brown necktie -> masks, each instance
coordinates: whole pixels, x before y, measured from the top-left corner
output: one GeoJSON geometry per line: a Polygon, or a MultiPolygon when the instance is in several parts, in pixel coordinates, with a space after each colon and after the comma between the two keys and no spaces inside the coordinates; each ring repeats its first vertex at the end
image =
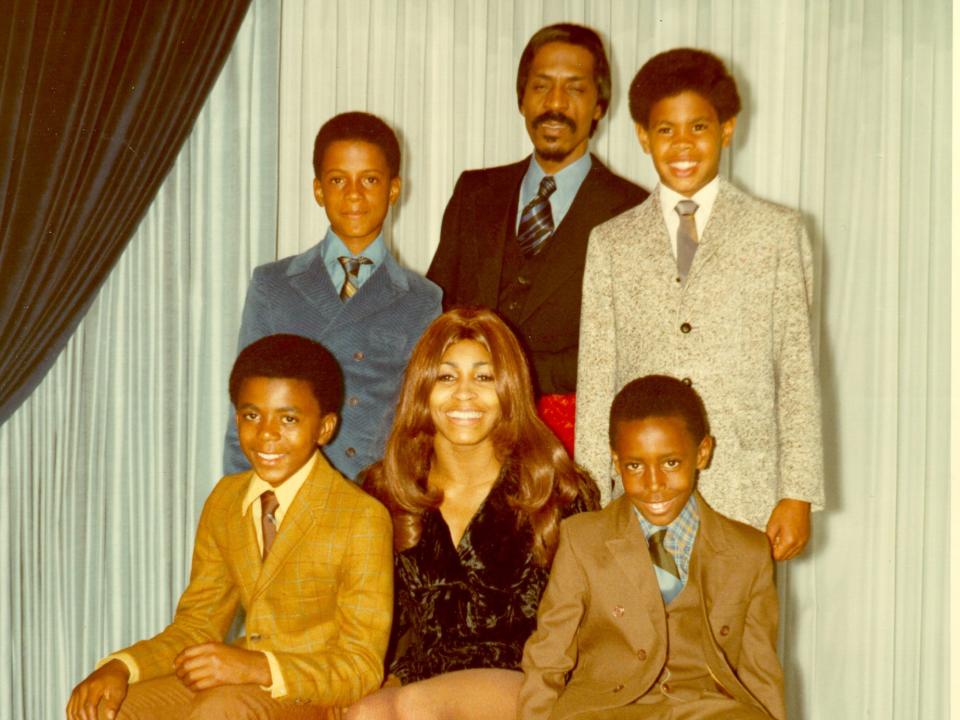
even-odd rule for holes
{"type": "Polygon", "coordinates": [[[649,540],[649,550],[651,559],[654,565],[658,566],[679,579],[680,577],[680,572],[671,553],[665,548],[664,543],[667,531],[668,530],[664,529],[657,532],[652,535],[649,540]]]}
{"type": "Polygon", "coordinates": [[[278,529],[275,514],[279,506],[279,503],[273,491],[266,491],[260,495],[262,511],[261,521],[263,544],[263,559],[266,559],[274,541],[278,529]]]}
{"type": "Polygon", "coordinates": [[[698,246],[698,238],[694,215],[699,206],[693,200],[681,200],[675,208],[680,220],[677,233],[677,267],[681,278],[685,279],[688,273],[698,246]]]}

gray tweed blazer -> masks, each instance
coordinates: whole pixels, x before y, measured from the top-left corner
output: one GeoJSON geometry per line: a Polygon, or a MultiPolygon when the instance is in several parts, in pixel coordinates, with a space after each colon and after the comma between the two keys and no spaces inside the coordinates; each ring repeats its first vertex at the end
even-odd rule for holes
{"type": "Polygon", "coordinates": [[[608,415],[614,394],[630,380],[648,374],[666,374],[689,380],[704,400],[717,446],[710,467],[701,473],[698,490],[720,513],[763,529],[775,504],[784,497],[809,501],[815,510],[823,507],[823,475],[819,393],[809,322],[813,290],[812,256],[809,239],[797,212],[754,198],[721,178],[720,190],[685,284],[680,282],[656,190],[640,205],[595,228],[590,236],[584,275],[577,386],[576,458],[599,482],[603,504],[623,491],[611,468],[608,437],[608,415]]]}

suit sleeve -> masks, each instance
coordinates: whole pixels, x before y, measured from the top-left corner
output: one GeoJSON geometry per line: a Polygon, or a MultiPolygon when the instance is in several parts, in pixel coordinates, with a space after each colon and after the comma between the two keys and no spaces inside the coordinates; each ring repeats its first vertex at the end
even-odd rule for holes
{"type": "Polygon", "coordinates": [[[571,545],[566,525],[561,523],[558,546],[548,583],[540,603],[537,628],[525,645],[522,663],[524,678],[518,701],[518,716],[527,720],[546,720],[551,714],[565,686],[567,673],[573,669],[577,661],[577,633],[586,608],[588,589],[586,577],[571,545]]]}
{"type": "Polygon", "coordinates": [[[824,502],[822,444],[819,392],[813,353],[810,319],[813,296],[813,265],[810,241],[800,219],[795,217],[791,234],[783,240],[778,261],[774,302],[777,402],[777,418],[779,430],[779,499],[790,498],[808,501],[816,511],[822,509],[824,502]]]}
{"type": "Polygon", "coordinates": [[[393,576],[392,531],[389,516],[381,505],[367,502],[357,511],[341,566],[337,596],[335,623],[338,631],[335,641],[323,649],[300,652],[274,651],[290,696],[309,698],[313,701],[330,707],[346,707],[378,688],[383,680],[383,664],[390,632],[393,602],[393,576]]]}
{"type": "Polygon", "coordinates": [[[444,213],[443,217],[439,244],[425,277],[440,286],[443,292],[442,309],[446,310],[458,304],[462,291],[460,284],[461,240],[464,234],[461,228],[461,210],[464,200],[464,175],[460,175],[444,213]]]}
{"type": "Polygon", "coordinates": [[[763,546],[758,558],[761,569],[754,581],[747,609],[740,657],[737,675],[741,682],[776,720],[785,720],[783,677],[776,649],[776,643],[779,613],[778,598],[773,576],[773,562],[767,548],[763,546]]]}
{"type": "Polygon", "coordinates": [[[207,642],[223,642],[239,606],[239,591],[230,574],[228,566],[214,537],[213,531],[218,523],[216,489],[207,500],[200,519],[196,536],[189,584],[181,597],[172,623],[160,633],[152,638],[138,642],[124,651],[135,661],[139,670],[138,680],[142,681],[172,673],[174,659],[179,652],[189,646],[207,642]]]}
{"type": "Polygon", "coordinates": [[[604,237],[602,229],[595,229],[591,234],[587,250],[582,290],[582,306],[580,326],[575,431],[575,460],[591,474],[599,486],[601,506],[605,506],[612,498],[611,466],[608,436],[609,411],[616,389],[616,328],[614,322],[612,265],[608,243],[604,237]]]}
{"type": "MultiPolygon", "coordinates": [[[[244,304],[237,347],[237,354],[249,344],[273,333],[270,323],[269,305],[256,269],[255,269],[248,288],[244,304]]],[[[231,404],[226,428],[223,461],[223,469],[225,476],[250,469],[250,465],[240,448],[237,433],[235,410],[231,404]]]]}

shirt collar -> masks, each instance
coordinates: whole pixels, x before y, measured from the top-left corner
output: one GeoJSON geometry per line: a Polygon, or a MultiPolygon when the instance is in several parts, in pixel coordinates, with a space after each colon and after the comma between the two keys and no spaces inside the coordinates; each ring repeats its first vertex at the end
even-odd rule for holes
{"type": "MultiPolygon", "coordinates": [[[[572,200],[589,171],[592,164],[591,154],[587,151],[584,155],[552,176],[557,184],[557,189],[553,195],[570,196],[572,200]]],[[[548,174],[541,168],[534,154],[531,159],[521,187],[521,207],[525,205],[535,196],[539,189],[540,182],[548,174]]]]}
{"type": "Polygon", "coordinates": [[[352,254],[340,237],[334,231],[329,227],[322,242],[322,255],[325,265],[339,267],[339,256],[354,257],[361,255],[372,262],[371,270],[375,269],[383,260],[387,252],[386,245],[382,232],[358,255],[352,254]]]}
{"type": "Polygon", "coordinates": [[[677,517],[668,526],[659,526],[649,522],[635,506],[633,507],[645,536],[648,540],[655,533],[666,528],[668,536],[686,531],[692,526],[696,527],[699,523],[699,508],[695,497],[692,492],[685,505],[677,517]]]}
{"type": "Polygon", "coordinates": [[[308,461],[291,476],[277,487],[272,486],[253,472],[241,508],[241,516],[245,516],[251,507],[265,491],[274,491],[279,506],[275,514],[278,525],[317,463],[319,451],[315,451],[308,461]]]}
{"type": "Polygon", "coordinates": [[[705,218],[709,217],[719,191],[720,179],[718,174],[708,183],[690,198],[680,194],[663,183],[659,183],[660,202],[665,211],[673,213],[677,203],[682,200],[691,199],[697,203],[697,226],[702,229],[705,225],[705,218]]]}

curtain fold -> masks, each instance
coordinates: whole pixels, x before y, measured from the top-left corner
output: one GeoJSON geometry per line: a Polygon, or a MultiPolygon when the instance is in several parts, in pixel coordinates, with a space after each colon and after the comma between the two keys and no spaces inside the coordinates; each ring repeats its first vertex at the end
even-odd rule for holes
{"type": "Polygon", "coordinates": [[[20,0],[0,14],[0,35],[5,45],[0,82],[0,198],[0,348],[0,424],[6,420],[48,370],[119,256],[169,170],[225,60],[250,0],[144,2],[129,0],[95,3],[72,0],[20,0]]]}
{"type": "MultiPolygon", "coordinates": [[[[190,101],[204,104],[165,179],[87,312],[44,380],[0,428],[0,574],[6,581],[0,599],[0,718],[60,719],[71,689],[105,654],[160,631],[170,620],[188,577],[196,523],[203,502],[220,475],[224,421],[228,414],[227,377],[233,360],[243,298],[252,267],[275,257],[280,3],[258,0],[245,16],[227,60],[209,92],[190,101]]],[[[105,207],[121,213],[122,198],[113,199],[125,183],[140,191],[139,163],[109,178],[105,207]]],[[[127,135],[135,149],[155,141],[149,123],[137,121],[127,135]]],[[[178,52],[185,59],[201,50],[166,39],[156,53],[178,52]]],[[[171,88],[181,80],[169,65],[157,81],[171,88]]],[[[141,165],[159,178],[159,159],[141,165]]],[[[106,3],[88,2],[89,11],[105,12],[106,3]]],[[[171,144],[171,130],[155,136],[171,144]]],[[[137,3],[172,8],[171,2],[137,3]]],[[[204,14],[207,3],[193,3],[204,14]]]]}

